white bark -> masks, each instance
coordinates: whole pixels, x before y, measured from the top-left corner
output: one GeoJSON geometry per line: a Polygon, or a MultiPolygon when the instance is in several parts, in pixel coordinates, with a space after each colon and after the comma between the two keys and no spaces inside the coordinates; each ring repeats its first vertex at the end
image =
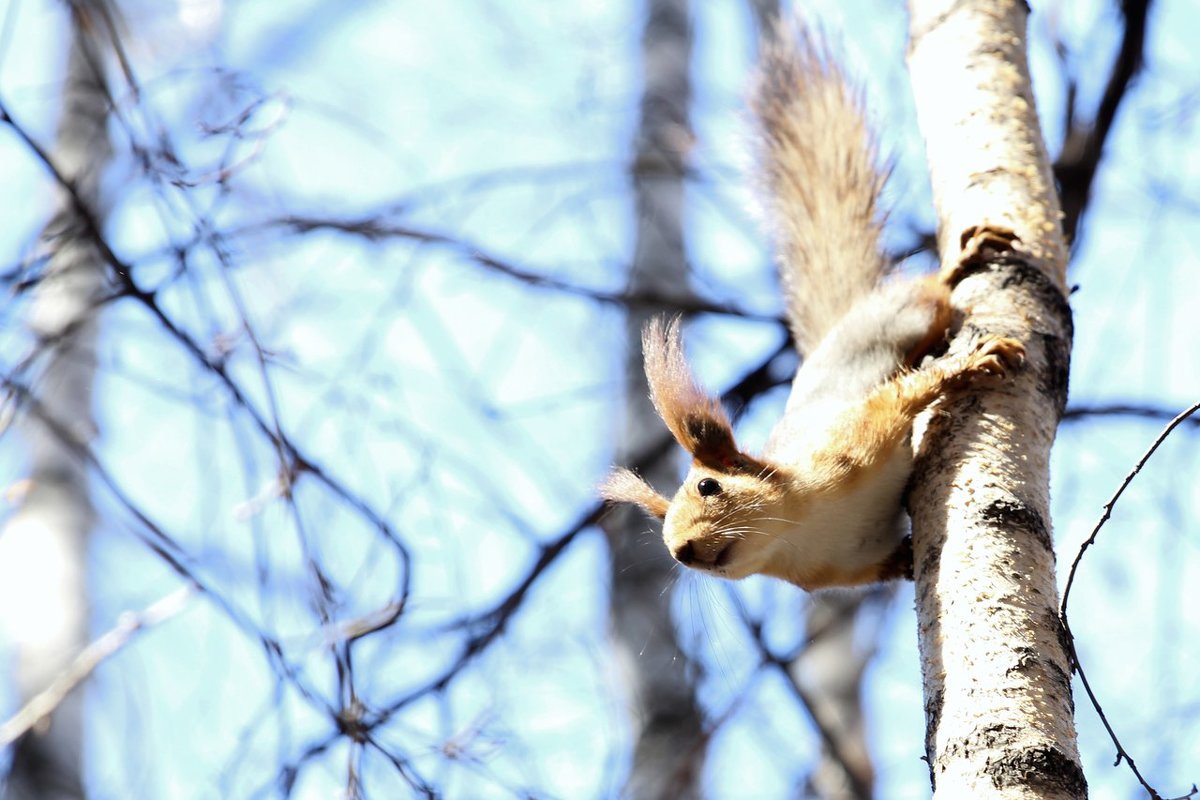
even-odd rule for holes
{"type": "MultiPolygon", "coordinates": [[[[21,504],[0,533],[0,623],[16,654],[15,682],[23,702],[47,688],[87,643],[86,544],[95,515],[88,495],[86,471],[74,448],[61,440],[66,432],[78,446],[93,439],[92,388],[95,369],[96,301],[103,287],[103,266],[75,206],[79,198],[99,223],[99,177],[111,154],[106,127],[109,101],[98,66],[102,57],[76,13],[54,158],[59,171],[74,187],[74,194],[59,186],[56,213],[41,237],[49,258],[31,306],[29,326],[41,351],[32,389],[34,402],[25,406],[20,424],[29,452],[29,478],[20,485],[21,504]]],[[[82,798],[82,698],[78,691],[65,695],[49,722],[18,740],[5,798],[82,798]]]]}
{"type": "Polygon", "coordinates": [[[981,231],[968,276],[954,294],[955,305],[969,312],[955,348],[984,333],[1014,336],[1026,344],[1028,363],[1011,384],[950,403],[930,418],[911,499],[919,632],[927,716],[926,748],[936,798],[1081,798],[1087,791],[1075,738],[1069,664],[1062,643],[1049,516],[1048,457],[1065,400],[1071,336],[1070,312],[1064,297],[1065,255],[1058,204],[1031,94],[1025,57],[1025,5],[1017,0],[912,0],[910,66],[921,128],[925,137],[939,219],[939,241],[944,270],[959,264],[964,240],[981,231]],[[1006,253],[1008,230],[1019,238],[1006,253]]]}

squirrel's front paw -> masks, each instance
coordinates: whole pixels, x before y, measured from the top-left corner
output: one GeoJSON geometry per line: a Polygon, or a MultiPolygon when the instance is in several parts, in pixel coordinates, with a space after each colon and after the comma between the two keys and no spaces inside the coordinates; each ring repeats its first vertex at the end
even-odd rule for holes
{"type": "Polygon", "coordinates": [[[1007,378],[1013,372],[1019,369],[1025,363],[1025,350],[1023,344],[1017,340],[1009,337],[990,336],[982,339],[968,360],[965,372],[972,377],[993,376],[1000,379],[1007,378]]]}
{"type": "Polygon", "coordinates": [[[962,233],[960,239],[960,252],[957,260],[949,269],[942,272],[941,279],[946,285],[952,288],[968,276],[995,258],[1013,251],[1015,245],[1021,241],[1015,232],[1005,226],[992,224],[988,225],[973,226],[962,233]]]}

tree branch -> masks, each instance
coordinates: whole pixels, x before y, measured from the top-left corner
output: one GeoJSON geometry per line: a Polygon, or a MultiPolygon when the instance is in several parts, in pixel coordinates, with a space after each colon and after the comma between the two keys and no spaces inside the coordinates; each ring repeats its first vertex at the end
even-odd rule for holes
{"type": "Polygon", "coordinates": [[[1122,0],[1119,4],[1126,23],[1120,46],[1101,100],[1090,126],[1080,122],[1073,105],[1075,93],[1070,91],[1067,111],[1068,129],[1059,158],[1054,168],[1061,190],[1064,234],[1068,242],[1075,243],[1079,226],[1091,197],[1091,191],[1106,142],[1112,130],[1117,113],[1131,83],[1142,68],[1148,15],[1153,0],[1122,0]]]}
{"type": "MultiPolygon", "coordinates": [[[[1133,759],[1121,743],[1103,710],[1087,678],[1074,643],[1075,638],[1069,624],[1067,608],[1076,575],[1085,553],[1096,541],[1102,527],[1108,522],[1117,503],[1122,495],[1159,447],[1176,428],[1200,411],[1200,403],[1196,403],[1176,416],[1168,423],[1126,476],[1103,508],[1103,512],[1088,538],[1081,545],[1071,565],[1063,593],[1059,614],[1065,634],[1066,645],[1073,669],[1078,675],[1089,698],[1116,749],[1117,754],[1114,767],[1124,760],[1138,781],[1154,800],[1162,800],[1161,796],[1147,781],[1140,772],[1133,759]]],[[[1188,800],[1200,792],[1194,784],[1190,792],[1172,800],[1188,800]]]]}
{"type": "Polygon", "coordinates": [[[499,256],[489,253],[477,244],[451,235],[386,221],[380,217],[336,218],[292,215],[263,223],[267,227],[285,227],[300,233],[319,231],[336,231],[361,237],[369,241],[392,239],[405,239],[425,244],[449,248],[464,258],[495,272],[535,288],[551,290],[606,304],[639,309],[663,310],[667,309],[687,314],[705,313],[737,317],[768,322],[783,322],[780,316],[761,314],[723,304],[711,303],[698,298],[647,288],[632,292],[610,292],[583,286],[531,271],[499,256]]]}
{"type": "Polygon", "coordinates": [[[194,594],[194,585],[185,585],[140,611],[123,613],[115,626],[80,652],[62,673],[45,689],[29,699],[23,707],[0,726],[0,747],[7,746],[45,720],[71,692],[83,682],[101,663],[124,647],[138,632],[166,621],[184,609],[194,594]]]}

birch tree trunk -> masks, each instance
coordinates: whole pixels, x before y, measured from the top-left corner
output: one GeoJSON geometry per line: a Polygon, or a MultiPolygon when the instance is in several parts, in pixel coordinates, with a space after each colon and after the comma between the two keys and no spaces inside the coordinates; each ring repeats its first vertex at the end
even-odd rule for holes
{"type": "Polygon", "coordinates": [[[948,404],[928,422],[911,499],[918,619],[927,721],[926,748],[936,798],[1082,798],[1087,792],[1074,732],[1070,666],[1062,642],[1049,511],[1048,457],[1066,397],[1072,323],[1064,294],[1066,253],[1050,168],[1035,111],[1024,50],[1027,7],[1018,0],[911,0],[910,66],[921,128],[925,139],[939,221],[938,237],[943,269],[961,268],[967,275],[954,294],[955,305],[968,313],[954,348],[964,348],[981,335],[1015,336],[1027,346],[1027,364],[1011,383],[948,404]]]}
{"type": "MultiPolygon", "coordinates": [[[[56,211],[40,237],[48,259],[32,304],[28,324],[40,351],[32,392],[34,402],[25,406],[20,422],[29,453],[29,477],[21,486],[22,501],[0,533],[0,622],[16,654],[15,679],[21,703],[47,687],[86,643],[89,609],[85,580],[87,539],[95,516],[88,492],[85,465],[59,435],[65,431],[80,445],[94,438],[92,400],[97,324],[96,302],[103,287],[103,265],[77,210],[77,199],[88,208],[95,223],[101,224],[100,177],[112,154],[106,128],[110,102],[102,74],[103,51],[89,32],[100,28],[83,4],[73,6],[69,55],[61,113],[53,157],[59,171],[74,187],[75,197],[59,186],[56,211]]],[[[67,696],[48,721],[17,741],[4,796],[10,800],[65,800],[82,797],[82,694],[76,691],[67,696]]]]}
{"type": "MultiPolygon", "coordinates": [[[[651,528],[642,514],[628,506],[613,512],[607,524],[612,551],[612,619],[617,651],[631,694],[635,741],[632,770],[624,790],[631,799],[698,797],[705,747],[703,719],[694,694],[698,668],[680,649],[671,615],[670,602],[675,566],[658,537],[645,535],[651,528]]],[[[639,127],[635,135],[633,178],[636,212],[636,234],[630,281],[630,292],[684,298],[688,284],[683,226],[685,160],[692,134],[689,125],[691,33],[688,0],[649,0],[642,42],[644,86],[639,127]]],[[[617,457],[628,465],[636,450],[662,435],[662,424],[649,402],[638,341],[648,313],[632,310],[627,317],[629,353],[625,427],[617,457]]],[[[674,446],[665,455],[642,469],[652,483],[667,487],[679,481],[679,466],[674,446]]]]}

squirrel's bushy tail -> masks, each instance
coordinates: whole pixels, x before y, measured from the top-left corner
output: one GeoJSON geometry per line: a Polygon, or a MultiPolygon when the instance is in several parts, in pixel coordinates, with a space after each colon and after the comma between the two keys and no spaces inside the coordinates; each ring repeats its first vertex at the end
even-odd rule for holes
{"type": "Polygon", "coordinates": [[[889,268],[880,246],[882,219],[877,205],[887,174],[876,165],[877,155],[864,116],[861,97],[852,91],[822,43],[798,24],[782,24],[764,52],[751,102],[760,128],[762,174],[768,219],[776,239],[781,279],[795,340],[802,353],[810,353],[855,301],[869,293],[889,268]]]}

